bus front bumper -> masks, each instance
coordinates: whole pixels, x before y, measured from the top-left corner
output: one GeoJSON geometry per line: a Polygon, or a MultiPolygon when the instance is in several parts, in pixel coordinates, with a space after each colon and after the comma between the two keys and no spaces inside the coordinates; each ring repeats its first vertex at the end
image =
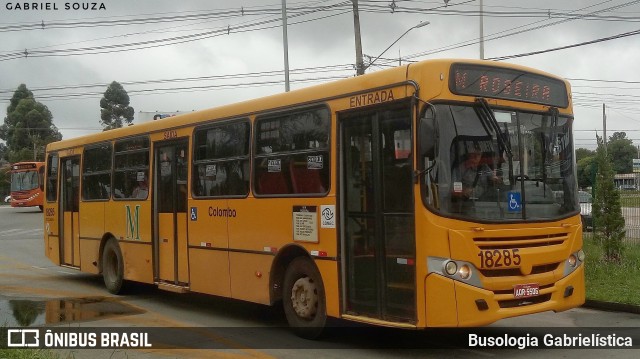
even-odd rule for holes
{"type": "MultiPolygon", "coordinates": [[[[459,327],[479,326],[489,324],[501,319],[547,311],[559,312],[580,306],[585,302],[584,277],[584,263],[571,273],[548,287],[540,289],[539,295],[527,298],[517,298],[511,293],[496,293],[492,291],[477,287],[433,273],[426,277],[426,325],[438,327],[459,327]]],[[[523,327],[527,322],[523,321],[523,327]]]]}

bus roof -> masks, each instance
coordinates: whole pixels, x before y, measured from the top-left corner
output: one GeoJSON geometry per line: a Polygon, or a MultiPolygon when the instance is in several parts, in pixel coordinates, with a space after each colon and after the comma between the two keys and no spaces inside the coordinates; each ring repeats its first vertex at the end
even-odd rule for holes
{"type": "Polygon", "coordinates": [[[435,73],[444,72],[448,77],[448,70],[453,63],[481,64],[485,65],[515,69],[553,78],[563,81],[568,86],[568,82],[560,77],[535,69],[517,65],[484,60],[464,59],[437,59],[423,61],[378,71],[360,76],[352,77],[282,93],[188,113],[102,132],[50,143],[47,147],[47,151],[53,151],[85,145],[89,143],[95,143],[133,136],[140,134],[162,131],[166,129],[191,125],[197,125],[201,122],[207,122],[213,119],[227,119],[245,117],[266,112],[271,112],[294,105],[302,106],[337,97],[341,97],[356,93],[361,93],[362,89],[379,87],[383,84],[401,84],[406,81],[411,66],[412,72],[429,70],[435,73]]]}

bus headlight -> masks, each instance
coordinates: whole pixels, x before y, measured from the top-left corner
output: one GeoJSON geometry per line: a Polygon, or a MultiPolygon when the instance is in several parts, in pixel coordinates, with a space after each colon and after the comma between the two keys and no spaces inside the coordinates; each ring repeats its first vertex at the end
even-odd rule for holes
{"type": "Polygon", "coordinates": [[[446,261],[444,265],[444,271],[449,275],[454,275],[457,271],[457,264],[453,261],[446,261]]]}
{"type": "Polygon", "coordinates": [[[427,266],[429,274],[434,273],[445,277],[452,280],[457,281],[480,288],[484,288],[484,287],[481,281],[481,275],[472,275],[476,269],[473,263],[465,261],[439,257],[427,257],[427,266]]]}
{"type": "Polygon", "coordinates": [[[563,277],[565,277],[577,270],[584,261],[585,255],[582,249],[578,251],[570,254],[568,258],[565,261],[563,277]]]}
{"type": "Polygon", "coordinates": [[[471,275],[471,270],[469,266],[465,264],[461,266],[459,270],[459,274],[461,279],[468,279],[471,275]]]}

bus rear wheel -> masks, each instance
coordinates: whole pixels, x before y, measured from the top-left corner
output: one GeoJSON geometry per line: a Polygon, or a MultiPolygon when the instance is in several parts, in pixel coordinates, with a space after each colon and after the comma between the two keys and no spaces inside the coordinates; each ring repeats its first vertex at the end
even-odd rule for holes
{"type": "Polygon", "coordinates": [[[106,242],[103,250],[102,259],[102,272],[105,285],[108,291],[113,294],[117,294],[122,293],[124,284],[124,263],[122,253],[117,242],[113,237],[106,242]]]}
{"type": "Polygon", "coordinates": [[[300,257],[293,260],[286,269],[284,280],[284,286],[283,301],[284,311],[288,322],[295,334],[303,338],[310,339],[315,339],[321,335],[326,323],[326,305],[324,288],[320,274],[315,265],[311,260],[305,257],[300,257]]]}

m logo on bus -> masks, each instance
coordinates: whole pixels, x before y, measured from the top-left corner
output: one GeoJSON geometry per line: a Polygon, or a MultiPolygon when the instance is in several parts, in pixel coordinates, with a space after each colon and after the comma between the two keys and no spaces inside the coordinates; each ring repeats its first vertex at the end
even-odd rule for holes
{"type": "Polygon", "coordinates": [[[140,240],[139,231],[139,213],[140,205],[136,205],[133,213],[132,213],[130,205],[125,205],[126,211],[126,240],[140,240]]]}

